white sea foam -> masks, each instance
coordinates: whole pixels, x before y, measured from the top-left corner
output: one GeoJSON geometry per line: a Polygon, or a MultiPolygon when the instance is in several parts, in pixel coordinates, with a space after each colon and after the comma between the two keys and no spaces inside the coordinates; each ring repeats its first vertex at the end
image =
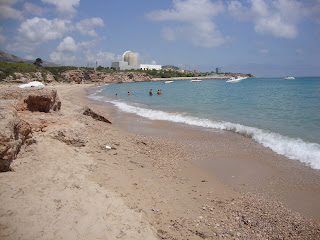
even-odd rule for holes
{"type": "MultiPolygon", "coordinates": [[[[229,122],[221,122],[189,116],[179,113],[170,113],[162,111],[149,109],[130,105],[126,103],[118,101],[111,101],[114,105],[124,112],[133,113],[152,120],[164,120],[196,126],[214,129],[232,131],[253,139],[262,145],[271,149],[277,153],[285,156],[293,160],[298,160],[314,169],[320,169],[320,145],[316,143],[309,143],[299,139],[295,139],[280,135],[280,134],[271,132],[253,127],[246,126],[229,122]]],[[[96,96],[92,96],[97,100],[103,100],[97,96],[96,96]]]]}

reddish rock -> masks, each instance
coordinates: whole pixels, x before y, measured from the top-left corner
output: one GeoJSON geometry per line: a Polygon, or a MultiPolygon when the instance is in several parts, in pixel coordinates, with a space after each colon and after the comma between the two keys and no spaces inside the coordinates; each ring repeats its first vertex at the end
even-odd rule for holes
{"type": "Polygon", "coordinates": [[[0,111],[0,119],[1,117],[0,126],[0,171],[9,171],[11,162],[15,159],[21,147],[25,142],[29,138],[31,138],[31,133],[32,133],[30,125],[26,122],[22,120],[18,116],[17,111],[12,107],[5,106],[1,106],[0,111]]]}
{"type": "Polygon", "coordinates": [[[87,107],[85,107],[84,110],[83,114],[91,117],[96,120],[112,124],[112,123],[108,118],[110,117],[102,116],[105,114],[97,112],[97,110],[93,110],[87,107]]]}
{"type": "Polygon", "coordinates": [[[20,150],[20,149],[25,142],[32,137],[32,130],[31,125],[38,125],[39,119],[35,118],[26,118],[22,119],[23,116],[31,112],[42,112],[47,113],[51,111],[58,111],[61,107],[61,102],[58,97],[56,89],[38,88],[29,88],[19,89],[21,88],[10,86],[12,87],[1,87],[0,92],[0,167],[0,171],[9,171],[11,162],[15,159],[20,150]]]}
{"type": "Polygon", "coordinates": [[[60,101],[56,90],[54,89],[38,88],[39,89],[31,88],[29,89],[23,89],[18,93],[22,94],[20,96],[20,102],[16,105],[16,109],[19,111],[24,111],[28,110],[33,112],[37,111],[39,112],[43,112],[47,113],[51,111],[51,110],[56,111],[60,110],[61,106],[61,101],[60,101]]]}
{"type": "Polygon", "coordinates": [[[114,83],[135,82],[142,82],[151,81],[151,77],[148,74],[140,72],[119,72],[119,71],[107,73],[106,72],[102,72],[91,70],[86,70],[81,69],[77,70],[71,70],[67,71],[62,74],[66,80],[67,82],[78,83],[76,84],[87,83],[91,83],[95,82],[102,83],[114,83]]]}

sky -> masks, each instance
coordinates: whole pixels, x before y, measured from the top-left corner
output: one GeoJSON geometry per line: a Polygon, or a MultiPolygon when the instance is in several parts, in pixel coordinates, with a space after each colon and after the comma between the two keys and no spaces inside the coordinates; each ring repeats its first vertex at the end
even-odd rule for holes
{"type": "Polygon", "coordinates": [[[224,72],[250,73],[257,77],[296,76],[320,76],[320,0],[157,0],[11,0],[0,0],[0,49],[14,55],[31,60],[38,58],[63,65],[74,66],[96,66],[110,67],[112,62],[121,60],[122,54],[128,50],[138,53],[138,63],[174,65],[187,70],[198,70],[204,72],[214,71],[218,67],[224,72]]]}

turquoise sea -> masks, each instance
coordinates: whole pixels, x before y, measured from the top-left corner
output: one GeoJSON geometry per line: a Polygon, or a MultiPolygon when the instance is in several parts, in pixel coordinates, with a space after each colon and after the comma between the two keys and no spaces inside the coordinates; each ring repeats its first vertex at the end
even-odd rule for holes
{"type": "Polygon", "coordinates": [[[285,80],[281,78],[256,78],[246,79],[237,83],[228,83],[223,79],[211,79],[193,83],[188,80],[179,80],[169,84],[164,84],[163,81],[134,83],[112,84],[100,87],[89,97],[98,100],[112,103],[121,111],[135,114],[153,120],[162,120],[220,130],[228,130],[251,138],[262,145],[271,149],[278,154],[284,155],[290,159],[300,161],[315,169],[320,169],[320,77],[301,77],[293,80],[285,80]],[[157,89],[162,89],[162,95],[157,95],[157,89]],[[149,95],[149,89],[153,90],[154,95],[149,95]]]}

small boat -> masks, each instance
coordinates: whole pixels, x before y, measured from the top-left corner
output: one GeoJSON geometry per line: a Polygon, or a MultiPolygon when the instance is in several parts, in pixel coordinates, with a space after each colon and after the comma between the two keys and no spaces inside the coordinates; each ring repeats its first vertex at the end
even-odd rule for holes
{"type": "Polygon", "coordinates": [[[287,76],[283,79],[290,80],[291,80],[295,79],[295,78],[291,76],[287,76]]]}
{"type": "Polygon", "coordinates": [[[247,78],[248,77],[244,77],[238,76],[236,78],[234,77],[229,78],[226,82],[238,82],[247,78]]]}
{"type": "Polygon", "coordinates": [[[172,83],[174,82],[172,81],[164,81],[165,84],[172,83]]]}
{"type": "Polygon", "coordinates": [[[202,80],[194,79],[194,80],[189,81],[191,82],[202,82],[202,80]]]}

